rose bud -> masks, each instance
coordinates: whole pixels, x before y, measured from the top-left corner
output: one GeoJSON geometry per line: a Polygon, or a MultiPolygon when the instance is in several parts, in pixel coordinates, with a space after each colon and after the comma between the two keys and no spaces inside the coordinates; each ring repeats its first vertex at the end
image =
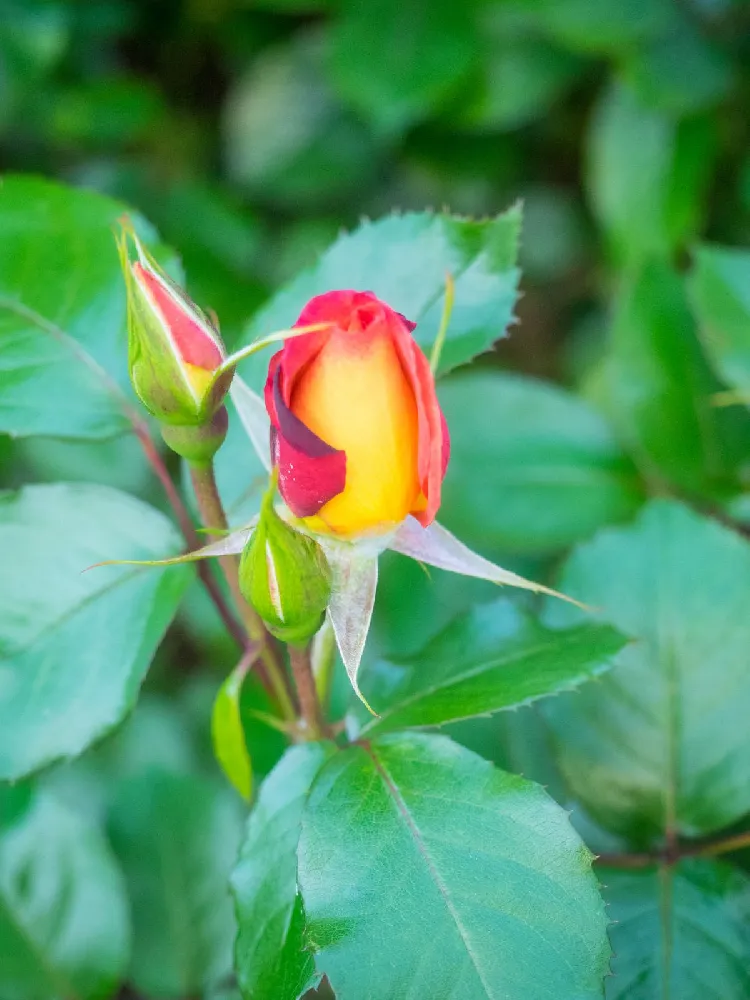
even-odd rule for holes
{"type": "Polygon", "coordinates": [[[141,244],[132,229],[124,229],[120,243],[120,251],[127,292],[130,377],[136,393],[146,409],[162,422],[173,425],[198,426],[209,422],[222,404],[233,375],[233,369],[216,375],[226,355],[217,327],[163,270],[141,244]],[[129,239],[135,248],[137,259],[131,262],[129,251],[129,239]]]}
{"type": "Polygon", "coordinates": [[[426,357],[412,337],[413,324],[369,292],[333,291],[313,298],[299,316],[296,326],[329,321],[330,328],[287,339],[284,348],[272,358],[265,390],[266,405],[271,421],[271,455],[279,474],[279,490],[290,510],[313,530],[347,536],[389,532],[410,513],[425,527],[436,515],[450,448],[447,427],[437,400],[433,375],[426,357]]]}
{"type": "Polygon", "coordinates": [[[259,521],[241,556],[239,571],[240,588],[245,598],[263,620],[272,634],[282,641],[294,645],[305,645],[320,628],[331,593],[331,576],[329,567],[321,547],[311,538],[295,530],[280,518],[273,506],[273,487],[263,500],[259,521]]]}

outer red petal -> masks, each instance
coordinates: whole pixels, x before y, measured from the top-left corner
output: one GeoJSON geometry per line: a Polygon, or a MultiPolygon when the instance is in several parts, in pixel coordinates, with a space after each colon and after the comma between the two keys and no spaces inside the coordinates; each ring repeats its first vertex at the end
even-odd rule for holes
{"type": "Polygon", "coordinates": [[[312,432],[289,408],[286,398],[285,348],[272,358],[265,390],[266,405],[271,421],[271,449],[272,461],[279,469],[279,491],[292,512],[298,517],[307,517],[316,514],[331,499],[343,491],[346,478],[346,456],[344,451],[336,450],[312,432]]]}
{"type": "Polygon", "coordinates": [[[450,456],[450,441],[447,424],[437,399],[434,378],[427,359],[412,337],[410,329],[399,322],[391,322],[391,328],[403,367],[413,388],[417,405],[419,433],[418,449],[419,479],[422,490],[427,502],[423,510],[413,512],[413,516],[425,527],[433,521],[441,502],[441,487],[450,456]]]}
{"type": "Polygon", "coordinates": [[[183,361],[209,371],[215,370],[223,361],[223,354],[219,346],[190,314],[186,308],[182,309],[165,288],[159,278],[142,266],[138,261],[132,265],[133,275],[147,290],[162,316],[177,350],[183,361]]]}

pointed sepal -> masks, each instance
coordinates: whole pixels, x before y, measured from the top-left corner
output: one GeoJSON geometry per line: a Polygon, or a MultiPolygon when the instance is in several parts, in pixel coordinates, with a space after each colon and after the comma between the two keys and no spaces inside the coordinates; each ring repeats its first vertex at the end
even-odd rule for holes
{"type": "Polygon", "coordinates": [[[438,523],[434,522],[425,529],[413,518],[408,517],[390,540],[389,548],[425,564],[461,575],[485,580],[500,585],[510,586],[556,597],[581,607],[586,607],[572,598],[502,568],[474,552],[438,523]]]}
{"type": "Polygon", "coordinates": [[[361,693],[358,683],[358,672],[372,617],[378,578],[378,554],[371,548],[334,540],[323,543],[331,574],[331,595],[327,612],[346,671],[355,693],[373,715],[377,715],[361,693]]]}
{"type": "Polygon", "coordinates": [[[176,565],[241,553],[245,547],[255,528],[259,518],[255,517],[243,527],[207,545],[178,556],[157,560],[108,560],[89,566],[87,570],[110,565],[128,565],[162,567],[176,565]]]}

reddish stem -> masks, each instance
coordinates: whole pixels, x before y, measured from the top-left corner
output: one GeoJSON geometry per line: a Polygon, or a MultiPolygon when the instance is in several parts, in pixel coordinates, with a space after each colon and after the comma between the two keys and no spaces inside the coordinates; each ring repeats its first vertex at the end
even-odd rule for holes
{"type": "MultiPolygon", "coordinates": [[[[193,523],[168,471],[161,455],[155,445],[147,425],[139,417],[133,420],[133,428],[146,457],[162,486],[188,546],[192,550],[200,547],[200,542],[193,523]]],[[[247,647],[248,637],[243,627],[230,608],[207,562],[200,560],[197,567],[199,576],[227,629],[241,648],[247,647]]]]}

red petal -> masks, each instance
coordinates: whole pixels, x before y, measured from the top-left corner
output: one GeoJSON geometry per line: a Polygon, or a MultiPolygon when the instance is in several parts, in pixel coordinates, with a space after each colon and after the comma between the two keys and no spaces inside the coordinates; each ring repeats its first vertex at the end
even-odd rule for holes
{"type": "Polygon", "coordinates": [[[285,376],[281,365],[283,350],[272,358],[265,392],[267,408],[272,421],[271,442],[272,461],[279,469],[279,491],[292,512],[298,517],[307,517],[316,514],[331,499],[343,491],[346,478],[346,455],[344,451],[336,450],[312,432],[288,407],[282,389],[282,380],[285,376]]]}
{"type": "Polygon", "coordinates": [[[436,395],[434,377],[426,357],[413,339],[410,330],[397,321],[391,327],[402,364],[413,388],[417,405],[419,428],[418,455],[420,485],[427,501],[424,510],[413,512],[413,516],[425,527],[433,521],[441,502],[441,487],[450,456],[450,441],[447,425],[436,395]]]}
{"type": "Polygon", "coordinates": [[[219,346],[195,318],[191,315],[186,306],[181,306],[173,297],[159,278],[136,261],[132,266],[133,273],[136,280],[145,289],[161,315],[178,352],[184,362],[209,371],[216,369],[223,362],[223,355],[219,346]]]}

